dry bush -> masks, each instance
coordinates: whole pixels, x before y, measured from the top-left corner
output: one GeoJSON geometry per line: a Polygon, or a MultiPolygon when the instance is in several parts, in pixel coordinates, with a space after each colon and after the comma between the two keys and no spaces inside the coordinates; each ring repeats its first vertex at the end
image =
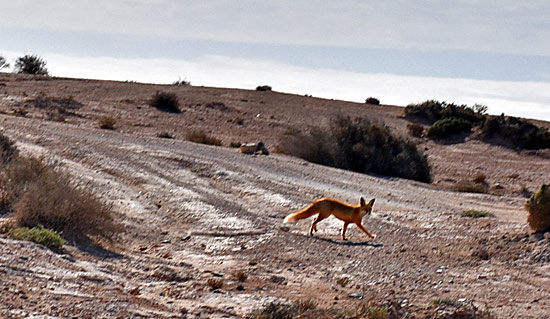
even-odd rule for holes
{"type": "Polygon", "coordinates": [[[458,181],[455,185],[455,189],[460,192],[481,193],[485,194],[488,193],[489,189],[488,185],[484,183],[477,183],[472,181],[462,180],[463,181],[458,181]]]}
{"type": "Polygon", "coordinates": [[[350,282],[349,277],[340,277],[336,279],[337,284],[343,287],[344,287],[350,282]]]}
{"type": "Polygon", "coordinates": [[[482,173],[477,173],[473,176],[472,180],[473,182],[478,183],[486,183],[486,176],[482,173]]]}
{"type": "Polygon", "coordinates": [[[363,118],[359,118],[352,121],[349,117],[337,116],[333,120],[330,127],[325,129],[319,128],[313,128],[304,133],[297,130],[289,130],[282,136],[276,149],[277,152],[299,157],[314,163],[350,170],[362,173],[372,173],[382,175],[400,177],[425,182],[431,182],[430,167],[426,157],[421,154],[414,144],[392,134],[387,127],[375,124],[363,118]]]}
{"type": "Polygon", "coordinates": [[[18,153],[18,149],[14,146],[14,142],[11,140],[6,136],[2,134],[0,134],[0,167],[4,166],[13,159],[17,157],[18,153]]]}
{"type": "Polygon", "coordinates": [[[248,276],[245,272],[241,271],[236,271],[233,273],[233,277],[237,280],[241,282],[245,282],[248,278],[248,276]]]}
{"type": "Polygon", "coordinates": [[[200,130],[193,130],[195,131],[191,131],[186,134],[186,138],[187,140],[192,142],[210,145],[221,146],[222,144],[221,140],[216,138],[212,136],[207,135],[204,131],[200,130]]]}
{"type": "Polygon", "coordinates": [[[84,239],[88,236],[100,236],[108,238],[118,230],[114,223],[111,210],[92,194],[88,190],[75,186],[68,175],[55,169],[55,163],[47,163],[42,159],[18,157],[10,162],[5,168],[0,176],[0,189],[6,193],[5,199],[10,208],[16,227],[34,227],[40,225],[62,234],[64,238],[77,241],[84,239]]]}
{"type": "Polygon", "coordinates": [[[207,280],[207,284],[212,290],[221,289],[223,286],[223,279],[222,279],[211,278],[207,280]]]}
{"type": "Polygon", "coordinates": [[[530,199],[526,202],[525,209],[529,212],[528,217],[528,221],[529,225],[533,231],[538,232],[543,232],[550,231],[550,189],[547,184],[543,184],[536,193],[532,195],[530,199]]]}
{"type": "Polygon", "coordinates": [[[365,103],[368,104],[376,105],[380,105],[380,100],[378,98],[372,97],[370,97],[366,99],[365,103]]]}
{"type": "Polygon", "coordinates": [[[104,116],[99,119],[98,124],[99,128],[104,129],[110,130],[114,130],[115,129],[116,119],[110,116],[104,116]]]}
{"type": "Polygon", "coordinates": [[[420,138],[423,137],[424,133],[424,128],[421,124],[413,123],[407,125],[408,134],[414,137],[420,138]]]}
{"type": "Polygon", "coordinates": [[[32,107],[44,110],[55,111],[61,114],[73,114],[68,110],[74,110],[82,108],[83,104],[72,97],[63,97],[63,98],[47,96],[45,93],[41,92],[36,98],[25,101],[24,105],[27,107],[32,107]]]}
{"type": "Polygon", "coordinates": [[[171,133],[165,131],[157,133],[157,137],[162,138],[171,139],[175,138],[174,137],[171,133]]]}
{"type": "Polygon", "coordinates": [[[537,126],[526,120],[514,117],[510,117],[502,115],[498,116],[489,116],[481,126],[480,137],[481,140],[501,145],[509,148],[534,150],[550,148],[550,133],[547,128],[537,126]]]}
{"type": "Polygon", "coordinates": [[[181,112],[179,108],[179,102],[176,94],[158,91],[152,97],[150,101],[149,100],[149,105],[156,108],[161,111],[165,112],[174,113],[179,113],[181,112]]]}
{"type": "Polygon", "coordinates": [[[262,85],[264,86],[258,86],[256,87],[256,91],[272,91],[272,87],[267,85],[262,85]]]}

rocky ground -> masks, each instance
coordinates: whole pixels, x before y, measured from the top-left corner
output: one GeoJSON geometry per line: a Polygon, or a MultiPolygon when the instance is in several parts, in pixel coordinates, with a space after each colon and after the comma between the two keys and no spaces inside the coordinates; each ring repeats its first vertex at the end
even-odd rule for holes
{"type": "MultiPolygon", "coordinates": [[[[524,208],[525,194],[550,181],[550,163],[547,152],[520,152],[470,139],[463,143],[445,145],[422,139],[415,140],[426,153],[433,168],[434,183],[426,184],[407,180],[366,175],[315,165],[286,155],[246,156],[227,146],[231,142],[263,141],[273,150],[284,130],[305,125],[324,125],[335,112],[367,117],[386,124],[396,132],[405,135],[407,122],[402,116],[402,107],[376,106],[277,93],[184,86],[171,86],[33,77],[0,74],[0,132],[12,138],[23,155],[40,155],[59,160],[60,166],[114,208],[117,221],[125,230],[111,241],[101,240],[98,246],[66,246],[60,254],[36,244],[0,237],[0,317],[13,318],[238,318],[271,301],[315,300],[323,307],[356,308],[361,301],[390,306],[400,317],[441,318],[452,311],[433,302],[449,299],[499,318],[550,318],[550,234],[530,235],[524,208]],[[376,199],[372,217],[363,222],[367,229],[379,237],[371,241],[352,225],[348,230],[349,241],[340,240],[341,221],[331,218],[319,224],[316,237],[305,236],[310,220],[282,225],[284,216],[325,195],[354,203],[362,196],[376,199]],[[163,113],[147,105],[148,100],[158,89],[179,94],[182,114],[163,113]],[[458,193],[452,189],[455,182],[471,178],[475,173],[484,173],[491,188],[489,194],[458,193]],[[185,132],[199,128],[221,139],[225,148],[185,142],[185,132]],[[38,97],[68,98],[78,103],[69,108],[36,107],[31,101],[38,97]],[[472,219],[459,215],[466,209],[487,210],[496,217],[472,219]],[[115,130],[98,129],[98,122],[106,116],[116,120],[115,130]],[[160,132],[169,132],[174,139],[157,138],[160,132]]],[[[9,220],[9,215],[0,216],[0,224],[9,220]]]]}

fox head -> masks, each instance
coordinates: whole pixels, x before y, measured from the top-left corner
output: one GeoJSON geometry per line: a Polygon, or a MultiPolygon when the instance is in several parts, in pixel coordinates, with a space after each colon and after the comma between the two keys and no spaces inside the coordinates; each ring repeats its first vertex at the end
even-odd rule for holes
{"type": "Polygon", "coordinates": [[[372,211],[373,205],[375,201],[375,199],[374,198],[370,200],[368,204],[366,202],[364,198],[362,196],[360,199],[360,208],[365,211],[365,215],[370,215],[372,211]]]}

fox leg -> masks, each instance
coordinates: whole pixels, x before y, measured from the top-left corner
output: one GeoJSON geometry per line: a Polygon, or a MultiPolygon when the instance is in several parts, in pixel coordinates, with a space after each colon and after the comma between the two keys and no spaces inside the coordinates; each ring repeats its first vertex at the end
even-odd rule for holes
{"type": "Polygon", "coordinates": [[[315,232],[317,231],[316,224],[323,220],[324,219],[328,217],[329,216],[325,216],[321,213],[318,213],[320,214],[316,217],[314,219],[309,232],[309,235],[313,236],[313,232],[315,232]]]}
{"type": "Polygon", "coordinates": [[[342,229],[342,240],[348,240],[345,237],[345,232],[346,234],[347,227],[349,223],[348,222],[344,222],[342,229]]]}
{"type": "Polygon", "coordinates": [[[360,230],[362,230],[365,234],[373,239],[376,238],[376,235],[374,235],[368,232],[361,224],[362,223],[356,223],[356,224],[360,230]]]}

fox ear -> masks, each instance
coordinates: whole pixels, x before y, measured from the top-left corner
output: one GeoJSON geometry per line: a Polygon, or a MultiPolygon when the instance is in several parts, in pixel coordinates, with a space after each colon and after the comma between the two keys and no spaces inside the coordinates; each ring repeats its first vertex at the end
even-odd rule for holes
{"type": "Polygon", "coordinates": [[[375,198],[374,198],[370,200],[369,205],[372,206],[374,204],[375,200],[375,198]]]}
{"type": "Polygon", "coordinates": [[[366,204],[365,200],[362,196],[360,199],[360,206],[365,206],[366,204]]]}

